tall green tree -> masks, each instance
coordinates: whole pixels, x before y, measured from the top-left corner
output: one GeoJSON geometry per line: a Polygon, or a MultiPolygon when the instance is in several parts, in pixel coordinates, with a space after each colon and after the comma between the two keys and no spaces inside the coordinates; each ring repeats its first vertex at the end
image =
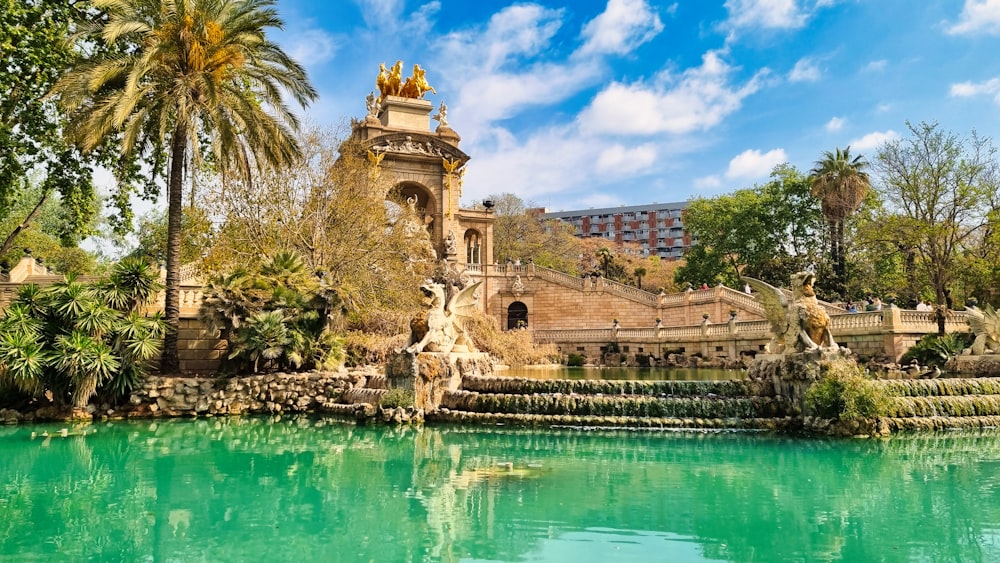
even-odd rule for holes
{"type": "Polygon", "coordinates": [[[996,202],[1000,199],[1000,180],[995,148],[990,141],[973,133],[966,139],[940,129],[937,123],[922,122],[918,124],[907,123],[910,137],[888,142],[880,148],[875,165],[879,178],[876,188],[885,203],[885,211],[872,228],[893,229],[892,236],[914,254],[907,267],[918,269],[919,278],[928,280],[937,304],[948,305],[962,254],[976,245],[976,241],[989,234],[988,230],[997,212],[996,202]]]}
{"type": "Polygon", "coordinates": [[[838,147],[834,152],[825,151],[822,158],[816,162],[809,176],[812,194],[820,200],[822,213],[827,223],[830,254],[834,275],[833,289],[839,296],[844,297],[846,271],[844,222],[862,203],[871,186],[870,180],[866,170],[869,165],[862,155],[851,156],[849,146],[842,150],[838,147]]]}
{"type": "Polygon", "coordinates": [[[63,138],[64,116],[48,94],[62,72],[67,69],[73,57],[72,46],[65,40],[75,20],[98,17],[98,13],[88,9],[86,2],[61,0],[0,0],[0,220],[5,224],[0,234],[0,255],[8,254],[20,233],[28,229],[48,203],[56,201],[64,208],[64,217],[55,236],[67,244],[74,244],[79,236],[88,234],[97,206],[92,178],[92,167],[98,163],[111,166],[110,153],[98,151],[89,155],[83,154],[63,138]]]}
{"type": "Polygon", "coordinates": [[[739,277],[746,274],[779,286],[787,284],[791,273],[814,263],[822,269],[818,256],[818,231],[822,225],[818,202],[810,196],[808,180],[792,166],[782,165],[775,168],[768,183],[712,198],[699,198],[690,203],[683,216],[685,227],[695,240],[684,256],[685,264],[674,273],[677,283],[689,282],[697,285],[704,282],[713,283],[718,279],[731,287],[740,287],[739,277]]]}
{"type": "Polygon", "coordinates": [[[85,150],[92,150],[113,134],[122,134],[121,155],[152,154],[155,160],[154,174],[165,173],[159,154],[169,153],[169,169],[166,173],[168,210],[165,318],[171,330],[165,341],[161,367],[166,373],[178,369],[177,338],[182,235],[182,192],[187,161],[201,162],[200,140],[208,142],[215,165],[226,175],[233,173],[249,179],[257,167],[287,165],[301,155],[294,133],[299,121],[284,103],[285,92],[304,107],[317,96],[303,68],[266,37],[265,30],[283,26],[271,0],[95,0],[93,4],[108,15],[97,30],[102,43],[122,46],[122,54],[110,57],[100,52],[84,57],[56,84],[62,105],[71,115],[71,136],[85,150]]]}

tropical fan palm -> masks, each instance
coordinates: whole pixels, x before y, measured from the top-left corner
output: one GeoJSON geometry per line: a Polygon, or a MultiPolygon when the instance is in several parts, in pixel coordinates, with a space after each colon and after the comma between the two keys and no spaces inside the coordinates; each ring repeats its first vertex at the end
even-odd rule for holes
{"type": "Polygon", "coordinates": [[[254,372],[258,371],[261,358],[267,363],[278,359],[285,353],[287,348],[293,341],[286,324],[284,314],[280,310],[259,313],[248,319],[244,329],[237,332],[230,358],[242,357],[252,362],[254,372]]]}
{"type": "Polygon", "coordinates": [[[836,147],[835,152],[825,151],[810,173],[811,191],[813,196],[820,200],[822,212],[827,221],[829,232],[831,255],[835,276],[836,292],[843,297],[846,269],[844,243],[844,220],[857,210],[871,186],[869,177],[866,171],[869,165],[862,155],[851,157],[849,146],[842,150],[836,147]]]}
{"type": "Polygon", "coordinates": [[[253,273],[243,269],[211,278],[205,290],[200,315],[209,327],[222,330],[230,349],[229,359],[243,359],[253,371],[270,367],[283,367],[329,369],[341,363],[343,343],[327,327],[332,308],[338,301],[337,292],[320,280],[296,252],[280,252],[273,258],[264,262],[253,273]]]}
{"type": "Polygon", "coordinates": [[[0,387],[13,387],[28,394],[36,395],[50,390],[52,399],[60,404],[69,398],[75,406],[82,406],[97,392],[116,399],[122,397],[137,385],[148,369],[148,363],[159,354],[161,341],[166,329],[160,313],[145,318],[138,313],[155,297],[156,277],[152,269],[134,268],[126,264],[111,274],[129,271],[136,275],[86,284],[70,279],[42,289],[32,287],[21,291],[17,300],[6,309],[0,322],[0,387]],[[126,313],[109,306],[123,295],[131,296],[118,303],[130,310],[126,313]],[[131,283],[136,290],[120,287],[131,283]]]}
{"type": "Polygon", "coordinates": [[[93,5],[108,16],[97,28],[83,29],[84,33],[97,34],[106,44],[119,46],[123,55],[98,54],[77,64],[54,88],[62,105],[71,115],[70,134],[84,150],[94,150],[109,136],[121,134],[123,155],[150,154],[156,157],[156,173],[162,173],[162,152],[169,152],[170,164],[167,183],[168,217],[165,317],[169,327],[162,361],[164,372],[178,369],[177,330],[179,325],[180,265],[183,175],[189,152],[196,163],[201,160],[199,136],[204,134],[211,146],[215,162],[223,172],[235,172],[248,180],[255,165],[285,166],[301,156],[294,134],[299,122],[282,100],[287,93],[304,106],[317,96],[301,66],[265,37],[265,29],[283,27],[271,0],[95,0],[93,5]]]}
{"type": "Polygon", "coordinates": [[[149,262],[139,257],[126,257],[116,264],[107,280],[101,286],[105,300],[110,307],[118,311],[127,312],[135,311],[142,304],[151,302],[162,288],[158,280],[159,274],[149,262]]]}

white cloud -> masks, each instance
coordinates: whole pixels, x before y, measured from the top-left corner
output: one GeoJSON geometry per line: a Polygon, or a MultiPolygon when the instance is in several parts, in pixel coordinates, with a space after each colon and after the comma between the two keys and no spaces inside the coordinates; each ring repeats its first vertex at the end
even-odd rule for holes
{"type": "Polygon", "coordinates": [[[884,71],[887,67],[888,61],[884,59],[877,60],[871,61],[864,66],[862,70],[866,72],[880,72],[884,71]]]}
{"type": "Polygon", "coordinates": [[[954,97],[970,97],[984,95],[994,96],[996,103],[1000,104],[1000,78],[994,78],[978,83],[967,82],[952,84],[950,88],[950,95],[954,97]]]}
{"type": "Polygon", "coordinates": [[[828,131],[838,131],[842,128],[846,121],[843,117],[833,117],[826,123],[825,128],[828,131]]]}
{"type": "Polygon", "coordinates": [[[851,141],[847,144],[856,152],[872,150],[877,148],[886,142],[899,138],[899,134],[893,130],[889,130],[884,132],[873,132],[851,141]]]}
{"type": "Polygon", "coordinates": [[[589,140],[581,138],[565,127],[557,127],[539,131],[529,138],[515,138],[506,130],[498,129],[491,132],[497,140],[495,149],[475,153],[476,157],[470,164],[465,179],[465,197],[475,200],[494,193],[528,191],[532,193],[520,193],[524,198],[537,200],[542,196],[554,194],[594,183],[597,179],[594,170],[594,165],[602,148],[589,140]]]}
{"type": "Polygon", "coordinates": [[[794,66],[787,78],[792,82],[813,82],[819,80],[821,73],[813,60],[809,58],[801,58],[794,66]]]}
{"type": "Polygon", "coordinates": [[[741,87],[730,86],[728,79],[731,69],[713,50],[704,55],[702,66],[685,70],[680,76],[667,76],[658,84],[627,84],[615,82],[596,95],[589,106],[578,117],[581,129],[588,132],[627,135],[633,134],[648,135],[659,133],[679,134],[708,129],[739,108],[743,99],[759,89],[761,72],[741,87]]]}
{"type": "Polygon", "coordinates": [[[614,144],[602,150],[598,156],[596,164],[597,171],[604,173],[633,173],[647,168],[657,159],[657,150],[653,144],[645,144],[637,147],[627,148],[619,144],[614,144]]]}
{"type": "Polygon", "coordinates": [[[664,28],[658,15],[651,10],[646,0],[609,0],[605,11],[586,24],[581,34],[585,42],[576,54],[581,55],[604,54],[626,54],[652,38],[664,28]]]}
{"type": "Polygon", "coordinates": [[[546,50],[562,24],[563,10],[551,10],[535,5],[522,4],[508,7],[494,14],[484,28],[474,28],[451,33],[442,38],[438,66],[450,69],[443,77],[444,83],[439,90],[452,92],[458,98],[452,103],[453,127],[461,127],[464,137],[474,143],[490,134],[490,123],[510,117],[525,107],[553,105],[596,83],[604,69],[593,62],[552,63],[543,60],[525,65],[524,60],[535,59],[546,50]]]}
{"type": "Polygon", "coordinates": [[[768,176],[776,165],[787,162],[788,158],[783,149],[779,148],[763,153],[755,149],[743,151],[732,159],[725,174],[726,179],[750,179],[768,176]]]}
{"type": "Polygon", "coordinates": [[[405,11],[405,0],[367,0],[359,3],[362,17],[368,28],[379,30],[382,35],[409,37],[420,37],[426,35],[430,30],[433,24],[433,18],[440,10],[441,6],[439,0],[433,0],[422,5],[416,10],[411,12],[405,11]]]}
{"type": "Polygon", "coordinates": [[[947,32],[952,35],[981,33],[992,34],[1000,34],[1000,0],[966,0],[958,22],[947,28],[947,32]]]}
{"type": "Polygon", "coordinates": [[[878,113],[885,113],[891,110],[893,106],[889,103],[881,103],[876,106],[875,111],[878,113]]]}
{"type": "Polygon", "coordinates": [[[289,56],[304,66],[308,67],[318,65],[333,59],[339,47],[337,40],[333,36],[322,30],[314,28],[290,33],[287,49],[289,56]]]}
{"type": "Polygon", "coordinates": [[[726,23],[726,27],[737,28],[796,29],[802,27],[807,19],[807,15],[800,11],[794,0],[726,0],[725,7],[729,13],[729,19],[726,23]]]}

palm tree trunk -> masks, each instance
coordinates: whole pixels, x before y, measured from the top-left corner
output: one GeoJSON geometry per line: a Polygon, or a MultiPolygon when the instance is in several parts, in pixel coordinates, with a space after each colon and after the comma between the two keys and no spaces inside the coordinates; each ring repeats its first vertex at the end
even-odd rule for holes
{"type": "Polygon", "coordinates": [[[161,360],[161,372],[165,374],[176,373],[179,369],[178,336],[179,325],[180,271],[181,230],[182,226],[182,191],[184,164],[187,142],[187,125],[183,119],[178,119],[171,141],[171,167],[168,182],[168,209],[167,250],[164,313],[167,328],[161,360]]]}
{"type": "Polygon", "coordinates": [[[842,298],[844,297],[845,289],[846,267],[844,251],[844,220],[838,220],[835,225],[835,243],[834,268],[835,272],[834,291],[842,298]]]}
{"type": "Polygon", "coordinates": [[[842,279],[841,266],[843,262],[843,250],[841,247],[841,240],[843,237],[843,231],[839,228],[843,223],[834,219],[827,219],[827,225],[830,235],[830,265],[833,269],[833,280],[831,280],[831,289],[839,295],[843,296],[843,289],[844,283],[842,279]]]}

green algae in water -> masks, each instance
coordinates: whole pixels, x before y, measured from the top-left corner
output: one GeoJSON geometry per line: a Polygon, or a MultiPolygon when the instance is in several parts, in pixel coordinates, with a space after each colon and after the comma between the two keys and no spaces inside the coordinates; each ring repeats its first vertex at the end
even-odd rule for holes
{"type": "Polygon", "coordinates": [[[98,424],[86,435],[39,437],[42,432],[57,434],[62,425],[0,427],[0,561],[570,561],[1000,561],[1000,431],[909,434],[878,442],[801,439],[755,433],[596,432],[436,426],[413,428],[358,427],[319,419],[232,418],[98,424]]]}

